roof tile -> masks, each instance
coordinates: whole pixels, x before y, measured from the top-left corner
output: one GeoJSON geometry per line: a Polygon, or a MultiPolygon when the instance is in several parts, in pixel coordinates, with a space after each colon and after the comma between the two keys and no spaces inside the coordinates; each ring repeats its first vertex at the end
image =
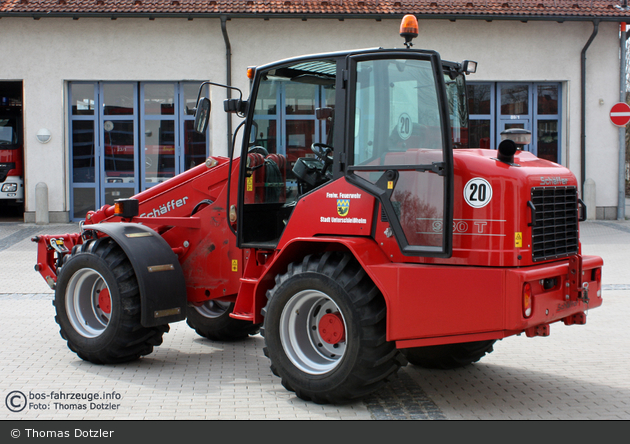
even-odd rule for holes
{"type": "Polygon", "coordinates": [[[624,0],[355,0],[155,0],[0,0],[0,16],[35,15],[59,16],[64,15],[115,15],[119,16],[134,15],[203,16],[224,14],[255,17],[261,15],[269,16],[280,15],[284,16],[297,15],[301,17],[312,15],[320,17],[328,15],[338,16],[363,14],[373,16],[397,16],[408,13],[427,18],[433,16],[465,17],[470,16],[548,18],[558,17],[628,19],[630,22],[630,11],[620,9],[624,0]]]}

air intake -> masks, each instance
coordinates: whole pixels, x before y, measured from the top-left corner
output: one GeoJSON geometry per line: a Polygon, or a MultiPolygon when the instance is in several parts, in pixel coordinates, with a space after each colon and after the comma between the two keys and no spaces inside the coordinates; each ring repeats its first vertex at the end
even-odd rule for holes
{"type": "Polygon", "coordinates": [[[532,256],[534,261],[539,261],[570,256],[578,253],[578,200],[576,187],[539,187],[531,189],[531,204],[533,225],[532,230],[532,256]]]}

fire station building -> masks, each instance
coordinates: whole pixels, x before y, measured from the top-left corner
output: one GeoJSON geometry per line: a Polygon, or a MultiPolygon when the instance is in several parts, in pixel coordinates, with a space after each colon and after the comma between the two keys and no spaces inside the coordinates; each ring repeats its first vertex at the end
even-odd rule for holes
{"type": "MultiPolygon", "coordinates": [[[[497,148],[502,130],[521,127],[532,132],[532,141],[525,149],[569,168],[583,185],[580,194],[589,207],[589,218],[618,219],[624,179],[623,130],[611,123],[611,107],[619,101],[625,73],[625,30],[621,23],[630,20],[630,9],[625,0],[110,0],[0,0],[0,100],[21,106],[24,170],[24,221],[36,222],[37,184],[47,186],[50,223],[84,219],[86,212],[140,192],[204,161],[208,155],[226,155],[239,119],[222,111],[227,90],[214,87],[204,92],[213,102],[210,127],[204,136],[193,132],[194,110],[200,84],[204,80],[237,86],[248,97],[247,67],[304,54],[374,47],[403,47],[398,27],[404,13],[418,16],[420,29],[413,47],[437,50],[445,61],[477,60],[478,71],[468,77],[468,101],[470,110],[469,147],[497,148]]],[[[314,125],[296,123],[315,120],[314,109],[326,92],[315,87],[295,108],[281,91],[270,98],[269,119],[276,121],[275,143],[280,147],[299,144],[314,125]]]]}

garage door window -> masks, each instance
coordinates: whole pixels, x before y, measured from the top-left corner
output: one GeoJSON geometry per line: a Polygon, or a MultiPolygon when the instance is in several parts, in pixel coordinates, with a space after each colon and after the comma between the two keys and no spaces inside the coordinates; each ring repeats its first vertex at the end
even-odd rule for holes
{"type": "Polygon", "coordinates": [[[206,134],[199,135],[193,131],[194,108],[200,82],[71,82],[69,86],[70,118],[71,216],[73,220],[83,219],[88,211],[96,209],[106,204],[112,205],[116,199],[130,197],[185,170],[204,162],[209,152],[209,139],[206,134]]]}

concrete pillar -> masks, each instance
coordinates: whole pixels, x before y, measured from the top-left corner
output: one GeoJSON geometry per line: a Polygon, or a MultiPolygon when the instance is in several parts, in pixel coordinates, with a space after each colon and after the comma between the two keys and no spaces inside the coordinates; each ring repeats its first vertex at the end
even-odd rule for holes
{"type": "Polygon", "coordinates": [[[36,185],[35,201],[36,205],[36,225],[45,225],[49,223],[49,215],[48,188],[46,184],[41,182],[36,185]]]}
{"type": "Polygon", "coordinates": [[[587,209],[587,220],[596,220],[596,185],[594,180],[589,178],[585,181],[584,186],[584,201],[586,205],[587,209]]]}

